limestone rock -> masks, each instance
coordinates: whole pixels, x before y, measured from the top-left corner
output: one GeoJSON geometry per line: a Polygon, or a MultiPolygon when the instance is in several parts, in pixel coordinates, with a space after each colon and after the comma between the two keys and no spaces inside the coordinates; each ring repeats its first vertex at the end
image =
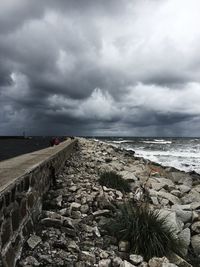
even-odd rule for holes
{"type": "Polygon", "coordinates": [[[186,257],[188,250],[188,249],[190,242],[191,237],[191,233],[189,228],[185,228],[179,235],[179,237],[183,244],[183,252],[186,257]]]}
{"type": "Polygon", "coordinates": [[[181,202],[179,198],[167,192],[161,191],[158,192],[158,196],[159,196],[168,200],[169,200],[170,203],[175,204],[181,204],[181,202]]]}
{"type": "Polygon", "coordinates": [[[134,174],[133,172],[128,171],[124,170],[126,171],[121,171],[119,174],[121,175],[123,179],[128,181],[133,182],[137,181],[138,179],[134,174]]]}
{"type": "Polygon", "coordinates": [[[103,216],[110,214],[110,210],[106,210],[108,209],[104,210],[98,210],[92,213],[94,217],[103,216]]]}
{"type": "Polygon", "coordinates": [[[183,197],[181,199],[184,204],[186,204],[194,202],[200,202],[200,193],[193,189],[190,191],[190,192],[183,197]]]}
{"type": "Polygon", "coordinates": [[[183,267],[192,267],[192,265],[191,265],[186,261],[182,258],[176,254],[174,253],[173,253],[168,257],[171,263],[173,263],[178,266],[183,267]]]}
{"type": "Polygon", "coordinates": [[[121,258],[119,257],[115,257],[112,262],[113,267],[121,267],[123,264],[123,262],[121,258]]]}
{"type": "Polygon", "coordinates": [[[80,210],[81,204],[76,202],[72,202],[74,203],[71,203],[70,208],[71,212],[73,209],[73,211],[77,211],[80,210]]]}
{"type": "Polygon", "coordinates": [[[81,251],[79,254],[79,258],[80,260],[85,262],[90,265],[94,266],[95,262],[96,262],[96,258],[94,254],[86,251],[81,251]]]}
{"type": "Polygon", "coordinates": [[[162,267],[164,263],[167,264],[169,263],[169,260],[165,257],[160,258],[156,257],[153,257],[153,258],[149,260],[148,265],[149,263],[149,267],[162,267]]]}
{"type": "Polygon", "coordinates": [[[143,262],[144,259],[143,258],[141,255],[131,254],[129,257],[131,263],[135,265],[139,265],[142,261],[143,262]]]}
{"type": "Polygon", "coordinates": [[[178,266],[172,263],[164,263],[163,262],[162,267],[178,267],[178,266]]]}
{"type": "Polygon", "coordinates": [[[173,231],[177,234],[181,232],[183,227],[183,223],[177,218],[176,213],[177,212],[165,209],[161,209],[159,212],[159,217],[161,218],[165,218],[166,222],[166,225],[170,228],[175,230],[173,231]]]}
{"type": "MultiPolygon", "coordinates": [[[[136,266],[132,264],[125,260],[124,259],[123,264],[122,266],[125,267],[134,267],[136,266]]],[[[120,266],[120,267],[121,267],[121,266],[120,266]]]]}
{"type": "Polygon", "coordinates": [[[181,206],[183,205],[173,205],[172,210],[175,210],[177,217],[184,223],[191,222],[192,218],[192,211],[185,210],[181,209],[181,206]]]}
{"type": "Polygon", "coordinates": [[[194,251],[196,255],[200,256],[200,234],[192,236],[191,240],[191,244],[194,251]]]}
{"type": "Polygon", "coordinates": [[[98,266],[101,267],[111,267],[111,259],[102,259],[101,261],[100,259],[98,266]]]}
{"type": "Polygon", "coordinates": [[[196,221],[198,222],[193,223],[191,227],[192,230],[196,233],[200,234],[200,221],[196,221]]]}
{"type": "Polygon", "coordinates": [[[33,249],[41,242],[41,238],[39,236],[35,235],[31,235],[29,239],[28,238],[27,243],[31,249],[33,249]]]}
{"type": "Polygon", "coordinates": [[[41,264],[32,256],[28,256],[26,259],[21,262],[21,265],[24,266],[38,266],[41,264]]]}
{"type": "Polygon", "coordinates": [[[101,259],[107,259],[109,256],[109,254],[105,251],[101,251],[99,255],[101,259]]]}

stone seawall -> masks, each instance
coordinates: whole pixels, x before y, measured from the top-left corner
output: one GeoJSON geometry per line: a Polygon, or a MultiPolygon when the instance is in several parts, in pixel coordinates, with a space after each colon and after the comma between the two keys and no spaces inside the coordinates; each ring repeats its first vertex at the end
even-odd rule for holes
{"type": "Polygon", "coordinates": [[[17,258],[20,256],[21,250],[25,239],[34,229],[34,224],[42,208],[42,198],[49,188],[55,177],[63,167],[66,161],[70,156],[74,149],[76,144],[76,140],[68,140],[55,147],[51,147],[38,151],[20,156],[12,159],[0,162],[0,239],[1,261],[0,266],[11,267],[15,266],[17,258]]]}

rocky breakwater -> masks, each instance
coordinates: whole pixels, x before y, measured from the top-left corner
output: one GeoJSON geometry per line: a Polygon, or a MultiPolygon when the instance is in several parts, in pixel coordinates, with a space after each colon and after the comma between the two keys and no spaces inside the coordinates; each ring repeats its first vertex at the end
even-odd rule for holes
{"type": "Polygon", "coordinates": [[[46,195],[43,202],[43,210],[35,230],[24,245],[22,256],[17,266],[69,266],[82,267],[86,266],[113,267],[121,266],[122,267],[144,266],[155,267],[179,267],[200,266],[200,181],[198,175],[184,173],[172,168],[165,168],[144,159],[135,158],[133,154],[115,148],[104,143],[79,138],[78,149],[66,163],[62,173],[57,178],[56,183],[46,195]],[[131,249],[129,241],[118,239],[105,229],[105,225],[109,225],[111,218],[115,218],[116,210],[119,205],[128,201],[132,201],[137,205],[147,201],[149,208],[159,211],[159,216],[163,218],[181,241],[182,247],[182,256],[172,253],[166,257],[159,257],[145,258],[142,252],[137,253],[131,249]],[[98,176],[105,171],[114,171],[130,184],[130,193],[120,189],[115,189],[100,185],[98,176]]]}

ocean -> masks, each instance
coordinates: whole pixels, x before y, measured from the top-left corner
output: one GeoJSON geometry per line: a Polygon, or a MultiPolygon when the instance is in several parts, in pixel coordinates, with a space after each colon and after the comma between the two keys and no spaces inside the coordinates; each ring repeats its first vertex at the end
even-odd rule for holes
{"type": "Polygon", "coordinates": [[[176,169],[182,170],[187,172],[194,171],[200,174],[200,138],[151,138],[129,137],[97,137],[96,139],[103,141],[110,144],[127,150],[131,150],[135,151],[135,156],[144,158],[160,164],[164,166],[168,166],[178,168],[176,169]]]}

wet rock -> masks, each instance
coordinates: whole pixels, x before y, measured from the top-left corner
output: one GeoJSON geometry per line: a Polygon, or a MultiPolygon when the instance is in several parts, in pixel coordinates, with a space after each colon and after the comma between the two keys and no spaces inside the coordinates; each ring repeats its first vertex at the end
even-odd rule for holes
{"type": "Polygon", "coordinates": [[[184,204],[186,204],[194,202],[200,202],[200,193],[193,189],[190,191],[190,192],[183,197],[181,199],[184,204]]]}

